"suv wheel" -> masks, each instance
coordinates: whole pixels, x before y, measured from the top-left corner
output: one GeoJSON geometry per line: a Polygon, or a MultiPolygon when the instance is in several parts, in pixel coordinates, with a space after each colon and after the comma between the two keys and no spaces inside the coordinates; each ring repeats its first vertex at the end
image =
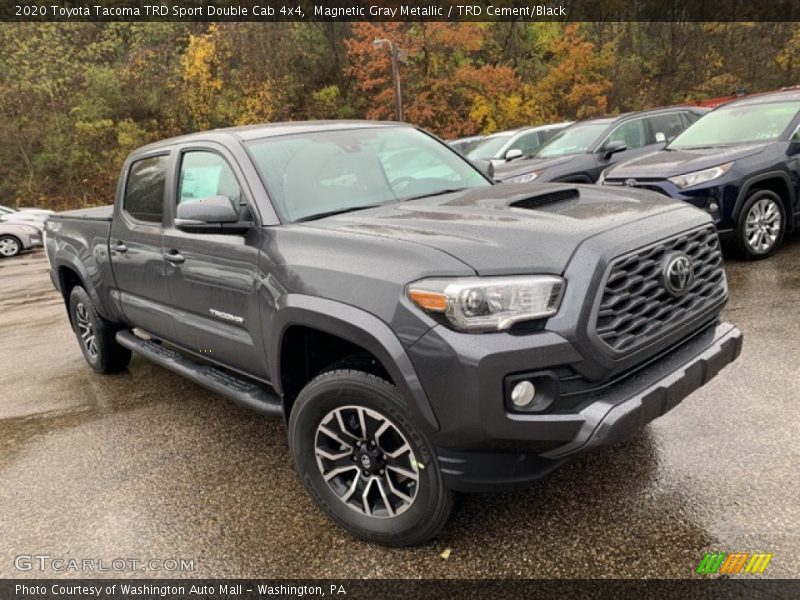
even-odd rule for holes
{"type": "Polygon", "coordinates": [[[744,258],[756,260],[765,258],[774,254],[782,242],[786,228],[786,218],[784,206],[779,196],[770,190],[757,190],[747,198],[742,209],[737,228],[737,240],[740,252],[744,258]]]}
{"type": "Polygon", "coordinates": [[[94,370],[103,373],[109,373],[118,372],[126,368],[131,358],[131,351],[117,343],[115,337],[118,328],[98,314],[87,292],[81,286],[75,286],[71,291],[69,304],[73,327],[85,359],[94,370]]]}
{"type": "Polygon", "coordinates": [[[332,519],[355,536],[368,541],[397,546],[420,544],[434,537],[446,523],[452,510],[452,493],[446,489],[432,446],[412,422],[395,387],[381,378],[361,371],[333,370],[318,376],[302,390],[293,406],[289,422],[289,441],[296,466],[305,487],[320,508],[332,519]]]}
{"type": "Polygon", "coordinates": [[[12,257],[18,255],[21,251],[21,245],[18,239],[9,235],[0,236],[0,256],[5,257],[12,257]]]}

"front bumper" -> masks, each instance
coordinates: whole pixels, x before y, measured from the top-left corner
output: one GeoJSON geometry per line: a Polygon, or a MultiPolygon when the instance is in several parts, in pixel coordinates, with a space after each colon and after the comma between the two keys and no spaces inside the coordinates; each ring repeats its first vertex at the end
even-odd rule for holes
{"type": "Polygon", "coordinates": [[[465,451],[440,448],[437,454],[447,484],[454,490],[475,491],[526,486],[549,472],[570,456],[586,450],[622,441],[651,421],[672,409],[686,397],[709,381],[725,366],[735,360],[741,351],[742,335],[738,328],[727,322],[721,322],[706,329],[664,356],[594,394],[572,410],[539,415],[505,415],[511,422],[524,419],[524,437],[529,440],[546,440],[552,447],[542,452],[510,451],[465,451]]]}

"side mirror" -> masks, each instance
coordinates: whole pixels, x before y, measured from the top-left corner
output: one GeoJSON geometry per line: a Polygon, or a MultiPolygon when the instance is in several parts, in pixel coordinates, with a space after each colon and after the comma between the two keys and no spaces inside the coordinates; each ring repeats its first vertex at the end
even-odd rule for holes
{"type": "Polygon", "coordinates": [[[519,158],[523,156],[522,150],[518,149],[509,149],[505,154],[504,158],[506,162],[519,158]]]}
{"type": "Polygon", "coordinates": [[[491,160],[477,159],[473,161],[474,166],[480,171],[487,177],[493,181],[494,181],[494,165],[491,160]]]}
{"type": "Polygon", "coordinates": [[[624,141],[618,140],[612,140],[602,147],[601,152],[602,150],[604,160],[609,160],[613,154],[615,154],[627,150],[627,146],[624,141]]]}
{"type": "Polygon", "coordinates": [[[175,226],[179,229],[192,232],[219,232],[246,229],[250,227],[251,223],[241,223],[230,198],[221,195],[201,199],[196,201],[179,204],[176,211],[175,226]]]}

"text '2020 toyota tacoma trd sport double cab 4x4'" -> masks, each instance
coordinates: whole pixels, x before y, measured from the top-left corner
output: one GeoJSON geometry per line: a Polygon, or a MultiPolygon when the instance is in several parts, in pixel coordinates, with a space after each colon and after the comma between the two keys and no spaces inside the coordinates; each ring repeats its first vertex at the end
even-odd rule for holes
{"type": "Polygon", "coordinates": [[[256,410],[285,417],[291,451],[302,482],[318,505],[335,521],[360,538],[398,546],[419,543],[433,536],[449,518],[453,492],[528,485],[577,452],[618,441],[673,407],[736,358],[741,348],[740,330],[720,319],[728,293],[717,236],[707,213],[642,190],[563,185],[497,185],[444,143],[409,125],[360,122],[314,122],[217,130],[164,141],[136,150],[123,166],[114,207],[81,210],[50,217],[46,244],[54,283],[63,296],[84,357],[99,373],[125,369],[133,351],[256,410]]]}

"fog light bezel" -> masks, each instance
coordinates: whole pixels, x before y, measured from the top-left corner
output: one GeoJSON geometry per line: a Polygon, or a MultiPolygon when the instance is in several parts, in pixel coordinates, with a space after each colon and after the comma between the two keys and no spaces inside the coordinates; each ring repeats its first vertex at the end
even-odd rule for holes
{"type": "Polygon", "coordinates": [[[535,371],[537,372],[519,373],[506,376],[504,382],[504,404],[507,412],[513,414],[539,414],[548,410],[559,396],[560,382],[556,374],[552,371],[535,371]],[[524,381],[529,381],[534,387],[535,391],[533,399],[528,405],[521,407],[514,404],[511,398],[513,389],[524,381]]]}

